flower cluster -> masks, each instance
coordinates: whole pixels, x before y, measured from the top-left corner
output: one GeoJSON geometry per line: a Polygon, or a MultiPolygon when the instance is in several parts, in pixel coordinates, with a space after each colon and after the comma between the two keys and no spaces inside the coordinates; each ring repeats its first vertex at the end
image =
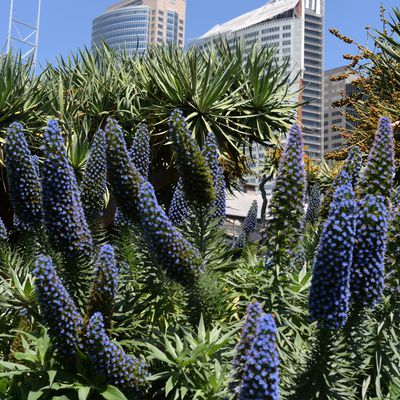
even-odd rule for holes
{"type": "Polygon", "coordinates": [[[242,230],[238,236],[233,241],[231,249],[239,249],[237,250],[244,249],[244,248],[246,244],[247,236],[246,232],[245,232],[242,230]]]}
{"type": "Polygon", "coordinates": [[[243,376],[243,372],[244,366],[248,358],[248,355],[254,342],[259,324],[263,313],[262,308],[260,303],[254,301],[249,304],[247,308],[243,326],[242,328],[240,340],[235,350],[235,355],[233,359],[232,364],[234,371],[234,380],[241,381],[243,376]]]}
{"type": "Polygon", "coordinates": [[[321,199],[321,192],[319,183],[315,183],[311,185],[309,192],[309,201],[306,214],[306,223],[314,224],[318,221],[321,199]]]}
{"type": "Polygon", "coordinates": [[[23,132],[23,126],[19,123],[12,123],[8,129],[6,135],[5,149],[6,155],[6,164],[8,179],[9,190],[13,208],[16,216],[23,226],[28,227],[34,227],[41,223],[42,218],[41,201],[41,188],[38,170],[33,159],[23,132]]]}
{"type": "Polygon", "coordinates": [[[337,178],[335,184],[336,184],[336,188],[344,182],[342,182],[343,178],[347,176],[350,180],[351,185],[352,183],[353,190],[356,190],[362,167],[362,160],[363,162],[362,154],[358,146],[354,146],[350,151],[342,168],[341,172],[337,178]]]}
{"type": "Polygon", "coordinates": [[[107,154],[109,180],[119,207],[125,217],[135,222],[139,222],[140,217],[138,208],[140,187],[144,183],[144,179],[131,161],[126,145],[122,129],[115,120],[109,118],[105,129],[108,143],[107,154]]]}
{"type": "Polygon", "coordinates": [[[268,222],[267,231],[268,232],[267,251],[266,257],[267,261],[275,257],[277,251],[292,254],[294,248],[299,242],[303,228],[304,214],[305,186],[305,181],[306,177],[304,164],[302,134],[299,126],[293,126],[290,131],[286,147],[283,155],[281,159],[272,195],[270,206],[270,212],[271,218],[268,222]]]}
{"type": "Polygon", "coordinates": [[[53,120],[48,123],[48,126],[43,136],[44,142],[43,148],[44,158],[42,176],[43,198],[42,198],[44,217],[45,222],[51,244],[68,258],[89,257],[92,252],[93,242],[84,213],[76,180],[73,169],[69,163],[63,139],[57,121],[53,120]]]}
{"type": "Polygon", "coordinates": [[[312,320],[317,320],[322,327],[332,330],[336,330],[344,326],[349,308],[350,286],[350,270],[352,263],[352,256],[355,240],[355,208],[354,191],[349,181],[336,190],[333,203],[321,237],[319,246],[313,269],[312,284],[309,299],[309,310],[312,320]]]}
{"type": "Polygon", "coordinates": [[[87,315],[90,316],[99,311],[104,317],[104,323],[107,330],[111,329],[112,314],[113,316],[115,298],[118,286],[118,268],[116,264],[113,246],[106,244],[101,248],[95,264],[96,269],[96,273],[90,296],[87,315]]]}
{"type": "Polygon", "coordinates": [[[7,240],[8,235],[7,234],[7,230],[2,219],[0,217],[0,240],[7,240]]]}
{"type": "Polygon", "coordinates": [[[202,153],[199,147],[193,138],[182,113],[180,110],[174,110],[171,115],[169,129],[172,142],[175,150],[177,167],[179,174],[182,178],[184,192],[187,200],[204,206],[210,206],[216,198],[213,182],[212,174],[202,153]]]}
{"type": "Polygon", "coordinates": [[[255,231],[257,222],[258,205],[256,200],[255,199],[252,203],[247,215],[244,221],[242,230],[247,234],[248,234],[255,231]]]}
{"type": "Polygon", "coordinates": [[[364,194],[383,195],[386,199],[390,198],[394,175],[394,153],[393,132],[390,119],[386,117],[380,119],[378,130],[375,137],[374,143],[369,155],[366,169],[362,178],[361,186],[364,194]]]}
{"type": "Polygon", "coordinates": [[[226,214],[226,185],[223,170],[221,165],[219,162],[218,146],[217,145],[215,135],[209,133],[206,139],[204,151],[204,155],[208,166],[210,168],[214,183],[214,187],[216,198],[212,203],[210,207],[212,211],[212,218],[219,219],[222,224],[226,214]]]}
{"type": "Polygon", "coordinates": [[[141,174],[143,178],[147,180],[149,174],[150,158],[150,134],[148,128],[145,124],[141,124],[135,133],[130,153],[131,160],[139,173],[141,174]]]}
{"type": "Polygon", "coordinates": [[[148,374],[145,364],[135,357],[128,355],[114,343],[110,341],[105,329],[102,316],[99,312],[92,315],[86,327],[83,341],[85,348],[96,370],[105,375],[109,383],[120,387],[124,387],[137,390],[141,386],[145,386],[145,380],[148,374]]]}
{"type": "Polygon", "coordinates": [[[244,366],[242,383],[240,387],[239,400],[279,400],[279,357],[276,344],[276,336],[277,330],[273,316],[269,314],[263,314],[259,321],[256,334],[251,347],[247,354],[245,366],[244,366]]]}
{"type": "Polygon", "coordinates": [[[385,243],[388,226],[387,208],[385,204],[385,198],[381,196],[367,195],[358,202],[358,210],[356,223],[357,239],[354,249],[353,256],[353,263],[351,271],[350,289],[353,302],[364,306],[373,306],[381,299],[384,288],[384,279],[385,273],[384,266],[384,262],[386,247],[385,243]]]}
{"type": "Polygon", "coordinates": [[[185,195],[183,191],[183,186],[182,179],[180,178],[175,188],[169,209],[168,213],[169,217],[175,226],[178,226],[182,224],[190,213],[191,212],[188,204],[185,198],[185,195]]]}
{"type": "Polygon", "coordinates": [[[80,343],[80,333],[83,327],[83,319],[63,284],[58,276],[50,258],[41,254],[37,259],[33,273],[35,278],[35,285],[37,293],[37,297],[42,311],[42,315],[49,329],[50,335],[53,338],[58,349],[62,355],[69,358],[74,356],[77,347],[80,343]]]}
{"type": "Polygon", "coordinates": [[[157,258],[158,262],[165,268],[168,275],[172,278],[184,284],[191,283],[201,271],[201,267],[202,261],[198,252],[175,228],[172,223],[158,203],[152,185],[147,182],[141,186],[139,196],[139,209],[141,217],[141,224],[149,246],[157,258]]]}
{"type": "Polygon", "coordinates": [[[101,129],[95,135],[83,178],[81,186],[82,202],[86,217],[90,222],[101,216],[105,205],[106,184],[107,176],[106,153],[106,139],[105,134],[101,129]]]}

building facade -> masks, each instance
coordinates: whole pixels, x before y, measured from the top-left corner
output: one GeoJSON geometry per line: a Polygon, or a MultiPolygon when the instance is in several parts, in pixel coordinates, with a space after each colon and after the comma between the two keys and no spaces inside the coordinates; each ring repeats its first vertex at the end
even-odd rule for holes
{"type": "Polygon", "coordinates": [[[142,52],[146,49],[149,44],[165,44],[169,43],[182,48],[184,47],[185,35],[186,5],[186,0],[123,0],[107,8],[105,13],[94,19],[92,29],[92,42],[94,47],[100,47],[103,41],[113,49],[120,51],[124,50],[129,53],[142,52]]]}
{"type": "MultiPolygon", "coordinates": [[[[289,62],[289,70],[295,83],[294,89],[302,89],[299,100],[304,100],[310,102],[299,109],[297,118],[303,128],[304,142],[308,154],[315,159],[321,159],[323,155],[323,100],[324,8],[324,0],[270,0],[266,5],[213,28],[201,37],[190,43],[199,47],[205,48],[217,40],[226,39],[232,47],[236,41],[242,41],[249,51],[255,42],[262,46],[275,47],[277,63],[289,62]]],[[[264,161],[264,149],[254,147],[253,152],[255,157],[253,168],[256,173],[261,172],[264,161]]],[[[250,177],[246,180],[250,186],[258,187],[259,177],[250,177]]]]}
{"type": "Polygon", "coordinates": [[[355,90],[352,81],[358,77],[355,75],[350,75],[346,80],[332,81],[331,78],[344,74],[346,72],[345,67],[338,67],[325,71],[324,76],[324,153],[332,152],[341,148],[345,142],[345,138],[340,133],[340,129],[344,129],[350,133],[353,128],[353,123],[346,118],[346,114],[354,114],[354,110],[352,110],[347,107],[341,108],[333,107],[334,103],[342,99],[343,94],[349,95],[353,91],[355,90]]]}

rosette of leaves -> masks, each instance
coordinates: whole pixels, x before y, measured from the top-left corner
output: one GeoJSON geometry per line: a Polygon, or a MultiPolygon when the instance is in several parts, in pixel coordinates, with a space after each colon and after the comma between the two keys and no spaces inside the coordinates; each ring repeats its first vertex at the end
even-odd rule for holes
{"type": "Polygon", "coordinates": [[[94,137],[93,142],[87,162],[81,186],[82,199],[82,203],[87,219],[92,222],[97,218],[101,216],[105,206],[105,198],[107,181],[106,138],[104,131],[99,130],[94,137]]]}
{"type": "Polygon", "coordinates": [[[10,195],[14,212],[16,217],[24,227],[37,227],[42,221],[41,196],[41,187],[38,169],[29,149],[23,130],[23,126],[19,123],[13,123],[7,130],[5,146],[7,175],[10,195]]]}
{"type": "Polygon", "coordinates": [[[193,138],[182,112],[179,110],[175,110],[171,113],[169,130],[176,156],[176,163],[179,174],[182,179],[182,184],[187,201],[207,207],[209,207],[216,198],[212,175],[205,158],[201,152],[199,147],[193,138]]]}
{"type": "Polygon", "coordinates": [[[44,157],[42,175],[42,185],[43,191],[42,198],[44,219],[50,242],[56,250],[60,251],[67,259],[83,257],[87,258],[91,256],[93,248],[93,243],[89,228],[85,217],[75,176],[72,168],[69,163],[63,139],[56,119],[48,122],[48,126],[43,136],[43,149],[44,157]]]}

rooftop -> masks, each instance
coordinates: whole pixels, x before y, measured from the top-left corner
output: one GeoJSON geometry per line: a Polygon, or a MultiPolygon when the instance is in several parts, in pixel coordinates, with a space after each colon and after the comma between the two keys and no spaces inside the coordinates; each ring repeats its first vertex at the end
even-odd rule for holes
{"type": "Polygon", "coordinates": [[[276,16],[292,9],[299,3],[299,0],[271,0],[269,3],[257,9],[244,14],[225,23],[217,25],[202,36],[201,39],[237,31],[273,18],[276,16]]]}

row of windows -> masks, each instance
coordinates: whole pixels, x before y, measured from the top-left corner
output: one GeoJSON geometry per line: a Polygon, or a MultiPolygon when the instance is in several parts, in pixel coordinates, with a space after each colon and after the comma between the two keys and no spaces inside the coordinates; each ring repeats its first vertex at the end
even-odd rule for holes
{"type": "Polygon", "coordinates": [[[303,106],[303,110],[307,110],[320,112],[321,111],[321,107],[316,105],[315,105],[308,104],[303,106]]]}
{"type": "Polygon", "coordinates": [[[320,82],[321,84],[322,79],[321,77],[315,76],[308,74],[304,73],[303,80],[305,81],[320,82]]]}
{"type": "Polygon", "coordinates": [[[322,32],[320,31],[314,31],[309,29],[305,29],[305,33],[306,37],[308,36],[312,36],[316,37],[314,36],[322,37],[322,32]]]}
{"type": "Polygon", "coordinates": [[[291,25],[284,25],[283,28],[283,30],[290,30],[291,29],[291,25]]]}
{"type": "Polygon", "coordinates": [[[322,39],[320,38],[309,37],[305,36],[305,41],[307,45],[307,42],[313,43],[317,44],[322,45],[322,39]]]}
{"type": "Polygon", "coordinates": [[[254,31],[256,32],[251,32],[244,35],[245,40],[246,39],[248,38],[257,37],[259,35],[259,31],[254,31]]]}
{"type": "Polygon", "coordinates": [[[291,45],[291,40],[284,40],[282,43],[283,46],[291,45]]]}
{"type": "Polygon", "coordinates": [[[315,150],[320,150],[321,146],[322,145],[311,144],[307,144],[308,148],[315,150]]]}
{"type": "Polygon", "coordinates": [[[312,96],[319,97],[321,96],[321,92],[320,91],[312,90],[311,90],[306,87],[305,87],[303,91],[304,94],[307,95],[312,96]]]}
{"type": "Polygon", "coordinates": [[[286,32],[284,33],[283,33],[282,37],[285,38],[291,37],[291,33],[290,32],[286,32]]]}
{"type": "Polygon", "coordinates": [[[314,73],[319,74],[321,74],[321,69],[319,68],[315,68],[308,66],[306,66],[305,69],[305,71],[314,73]]]}
{"type": "Polygon", "coordinates": [[[102,30],[95,29],[94,32],[100,32],[103,34],[107,34],[112,32],[119,31],[125,29],[143,28],[147,28],[148,24],[147,23],[139,22],[141,23],[122,24],[112,25],[102,30]]]}
{"type": "Polygon", "coordinates": [[[306,50],[315,51],[321,52],[322,50],[321,46],[311,45],[306,43],[305,46],[305,48],[306,50]]]}
{"type": "Polygon", "coordinates": [[[318,142],[319,144],[320,140],[320,137],[306,135],[302,136],[304,137],[304,141],[307,142],[318,142]]]}
{"type": "Polygon", "coordinates": [[[321,28],[321,24],[314,23],[306,21],[305,23],[305,27],[308,28],[314,29],[316,30],[320,30],[321,28]]]}
{"type": "Polygon", "coordinates": [[[334,124],[334,125],[342,123],[342,118],[338,118],[340,119],[336,119],[332,120],[332,124],[334,124]]]}
{"type": "Polygon", "coordinates": [[[148,21],[149,18],[148,13],[140,13],[142,14],[134,15],[135,16],[128,14],[130,15],[120,16],[118,17],[113,15],[109,15],[98,17],[94,22],[93,26],[97,28],[99,28],[105,25],[109,25],[111,23],[115,23],[115,22],[119,23],[130,22],[144,21],[148,21]]]}
{"type": "Polygon", "coordinates": [[[276,27],[272,27],[265,29],[262,30],[262,34],[270,33],[275,32],[276,32],[280,31],[280,27],[278,26],[274,26],[276,27]]]}
{"type": "Polygon", "coordinates": [[[305,17],[306,20],[310,20],[318,22],[321,22],[321,17],[310,14],[306,14],[305,17]]]}
{"type": "Polygon", "coordinates": [[[110,34],[104,34],[100,32],[93,35],[93,40],[98,41],[102,39],[106,41],[110,40],[111,39],[122,37],[129,37],[133,35],[137,36],[138,35],[147,35],[148,33],[147,29],[143,30],[144,29],[133,29],[129,30],[123,30],[110,34]]]}
{"type": "Polygon", "coordinates": [[[317,119],[320,119],[320,114],[316,113],[318,114],[314,114],[309,112],[303,111],[303,116],[305,117],[317,119]]]}

